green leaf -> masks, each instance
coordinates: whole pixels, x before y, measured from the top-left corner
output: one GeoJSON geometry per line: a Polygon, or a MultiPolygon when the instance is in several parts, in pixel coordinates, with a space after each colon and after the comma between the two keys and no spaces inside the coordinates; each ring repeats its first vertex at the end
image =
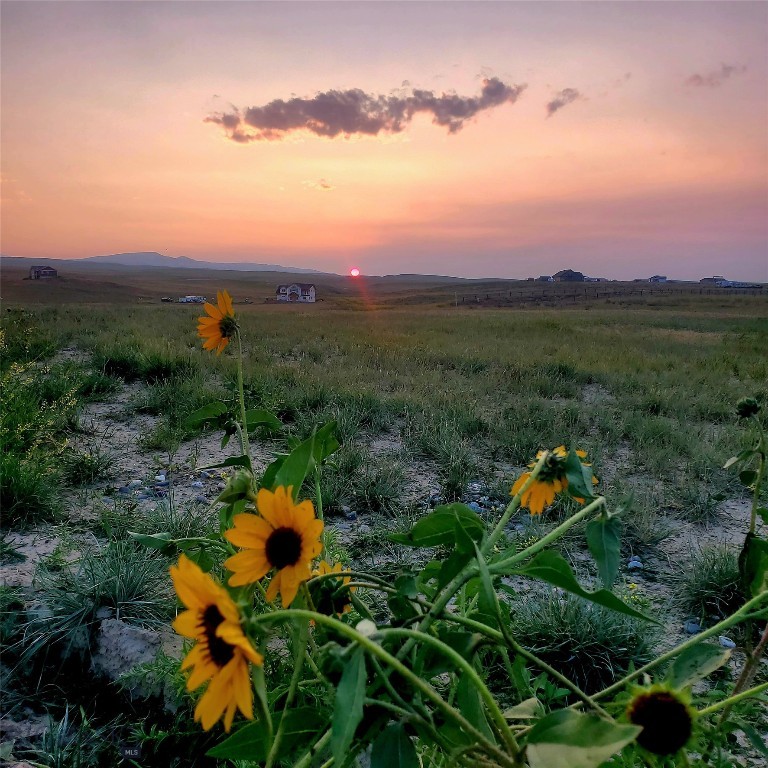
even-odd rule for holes
{"type": "Polygon", "coordinates": [[[248,430],[253,430],[259,427],[264,427],[272,431],[278,431],[283,428],[283,424],[275,415],[268,411],[261,409],[252,409],[245,412],[246,425],[248,430]]]}
{"type": "Polygon", "coordinates": [[[345,667],[336,693],[332,723],[331,738],[331,745],[334,758],[337,765],[343,765],[346,753],[353,740],[355,732],[363,716],[363,703],[366,686],[366,678],[365,657],[362,649],[358,648],[352,655],[345,667]]]}
{"type": "Polygon", "coordinates": [[[700,643],[687,649],[675,659],[667,674],[668,683],[675,689],[687,687],[703,679],[727,662],[731,655],[731,651],[723,648],[705,643],[700,643]]]}
{"type": "Polygon", "coordinates": [[[730,458],[725,464],[723,468],[726,469],[737,463],[742,462],[752,457],[756,452],[752,449],[745,449],[737,455],[730,458]]]}
{"type": "Polygon", "coordinates": [[[316,463],[320,464],[326,459],[340,448],[340,444],[336,436],[337,422],[334,420],[328,422],[317,430],[314,436],[314,445],[313,456],[316,463]]]}
{"type": "Polygon", "coordinates": [[[154,549],[158,550],[164,554],[173,554],[177,550],[170,533],[164,532],[152,534],[141,534],[129,531],[128,535],[140,544],[150,549],[154,549]]]}
{"type": "Polygon", "coordinates": [[[453,546],[456,542],[456,525],[459,521],[462,529],[472,541],[481,541],[484,530],[484,524],[477,514],[464,504],[454,503],[437,507],[428,515],[417,522],[408,534],[391,535],[390,539],[395,542],[415,547],[453,546]]]}
{"type": "Polygon", "coordinates": [[[757,471],[748,469],[747,470],[743,470],[739,473],[739,477],[740,481],[744,486],[748,488],[752,487],[756,480],[758,476],[757,471]]]}
{"type": "Polygon", "coordinates": [[[738,726],[743,732],[753,747],[761,754],[768,759],[768,747],[766,744],[764,735],[761,735],[755,728],[748,724],[743,722],[739,722],[738,726]]]}
{"type": "Polygon", "coordinates": [[[456,693],[458,708],[467,721],[474,726],[493,743],[497,742],[487,721],[482,701],[479,693],[470,676],[466,674],[460,674],[456,693]]]}
{"type": "Polygon", "coordinates": [[[618,573],[620,557],[620,534],[621,524],[617,519],[601,517],[587,523],[586,530],[587,545],[591,554],[597,565],[599,574],[604,587],[610,590],[618,573]]]}
{"type": "Polygon", "coordinates": [[[522,568],[512,572],[521,575],[537,578],[611,610],[658,624],[660,623],[627,605],[612,593],[605,589],[598,590],[594,592],[588,592],[579,585],[569,565],[561,555],[552,551],[543,551],[522,568]]]}
{"type": "Polygon", "coordinates": [[[510,720],[523,720],[540,718],[545,712],[544,708],[540,701],[535,697],[531,697],[508,709],[503,712],[504,718],[510,720]]]}
{"type": "Polygon", "coordinates": [[[197,410],[187,417],[184,421],[184,426],[189,429],[193,429],[209,421],[216,421],[221,416],[227,413],[228,409],[227,405],[219,401],[208,404],[197,410]]]}
{"type": "Polygon", "coordinates": [[[275,488],[275,479],[278,472],[287,458],[288,454],[282,454],[277,456],[267,467],[260,481],[259,486],[270,489],[275,488]]]}
{"type": "Polygon", "coordinates": [[[244,759],[252,760],[256,762],[263,762],[267,757],[269,742],[269,735],[264,721],[258,720],[242,727],[226,739],[208,751],[207,756],[219,759],[229,759],[233,760],[244,759]]]}
{"type": "Polygon", "coordinates": [[[481,588],[478,600],[478,609],[481,613],[501,619],[501,615],[498,602],[498,598],[493,586],[492,579],[489,572],[487,564],[477,545],[475,545],[475,554],[478,564],[480,578],[481,588]]]}
{"type": "Polygon", "coordinates": [[[217,468],[235,467],[236,466],[242,467],[250,469],[250,463],[247,456],[243,455],[242,456],[230,457],[222,462],[201,467],[198,468],[199,471],[217,468]]]}
{"type": "Polygon", "coordinates": [[[282,461],[271,484],[271,491],[280,486],[291,487],[294,500],[297,498],[304,480],[313,467],[315,462],[314,456],[315,436],[313,435],[293,449],[289,455],[282,461]]]}
{"type": "Polygon", "coordinates": [[[370,761],[371,768],[419,768],[420,764],[416,750],[410,738],[406,733],[404,727],[400,723],[390,725],[381,733],[373,743],[370,761]]]}
{"type": "MultiPolygon", "coordinates": [[[[289,754],[295,747],[305,745],[313,736],[320,734],[327,724],[327,719],[318,707],[299,707],[285,712],[277,712],[274,717],[274,728],[276,729],[284,718],[283,735],[277,757],[282,758],[289,754]]],[[[221,759],[262,761],[266,760],[270,746],[269,734],[264,722],[260,720],[241,727],[231,736],[207,752],[208,756],[221,759]]]]}
{"type": "Polygon", "coordinates": [[[758,507],[756,510],[756,514],[761,518],[764,524],[768,525],[768,508],[764,507],[758,507]]]}
{"type": "Polygon", "coordinates": [[[594,498],[592,490],[592,469],[583,465],[575,450],[569,450],[564,466],[568,482],[567,491],[569,495],[587,500],[594,498]]]}
{"type": "Polygon", "coordinates": [[[739,556],[739,568],[743,584],[751,596],[754,597],[768,589],[768,541],[750,532],[746,537],[744,546],[739,556]]]}
{"type": "Polygon", "coordinates": [[[596,768],[635,739],[642,729],[631,725],[621,725],[592,715],[582,714],[569,710],[559,710],[538,721],[531,730],[527,742],[527,755],[530,768],[596,768]]]}

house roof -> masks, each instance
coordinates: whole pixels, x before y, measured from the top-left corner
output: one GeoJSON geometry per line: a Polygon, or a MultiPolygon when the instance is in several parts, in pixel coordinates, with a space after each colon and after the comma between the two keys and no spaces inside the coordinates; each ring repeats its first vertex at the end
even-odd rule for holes
{"type": "Polygon", "coordinates": [[[282,284],[278,285],[276,291],[278,292],[282,289],[287,289],[291,287],[298,287],[302,291],[308,291],[313,288],[315,288],[315,284],[299,283],[292,283],[290,284],[282,284]]]}

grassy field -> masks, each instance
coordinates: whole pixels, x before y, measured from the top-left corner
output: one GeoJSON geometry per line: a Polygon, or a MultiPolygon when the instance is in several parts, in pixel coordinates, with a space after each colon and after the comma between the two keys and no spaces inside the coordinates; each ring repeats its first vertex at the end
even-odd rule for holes
{"type": "MultiPolygon", "coordinates": [[[[633,495],[632,512],[625,516],[624,554],[641,553],[646,563],[654,563],[667,536],[683,532],[694,540],[723,526],[743,530],[743,521],[727,519],[729,506],[742,504],[748,495],[722,463],[743,446],[744,431],[735,418],[734,402],[746,394],[768,403],[768,296],[634,294],[579,303],[567,308],[507,308],[456,306],[454,285],[355,285],[341,278],[334,298],[314,306],[236,305],[245,345],[245,387],[248,407],[272,410],[287,424],[288,434],[304,438],[318,422],[337,419],[343,447],[323,480],[323,495],[331,517],[352,509],[367,529],[338,540],[347,557],[364,561],[385,549],[386,534],[442,499],[478,500],[486,515],[507,499],[510,485],[537,450],[565,443],[587,449],[603,493],[616,502],[633,495]]],[[[234,397],[236,371],[231,346],[220,358],[202,351],[194,326],[201,307],[159,304],[147,282],[113,280],[120,287],[103,302],[107,278],[74,277],[56,287],[8,282],[4,274],[3,353],[3,562],[13,564],[21,538],[54,524],[64,553],[41,562],[32,590],[3,589],[3,633],[17,644],[20,682],[10,682],[9,710],[49,711],[61,725],[65,702],[72,700],[72,666],[54,673],[50,659],[35,658],[44,627],[30,607],[42,595],[98,594],[95,603],[133,605],[150,591],[153,597],[124,620],[149,628],[173,611],[159,583],[166,563],[129,550],[124,530],[147,524],[129,509],[108,519],[97,508],[112,461],[107,441],[98,451],[71,453],[80,410],[95,400],[107,402],[129,386],[134,394],[115,411],[119,419],[153,418],[137,450],[171,454],[196,435],[183,423],[187,415],[212,399],[234,397]],[[76,558],[78,572],[69,563],[85,535],[99,542],[101,571],[76,558]],[[121,575],[128,555],[135,566],[116,580],[125,592],[104,594],[105,569],[121,575]],[[22,694],[19,689],[44,669],[51,686],[22,694]],[[66,488],[77,491],[78,504],[63,501],[66,488]]],[[[625,622],[606,632],[606,623],[574,606],[538,605],[533,598],[517,619],[541,649],[552,636],[552,665],[573,661],[561,657],[562,637],[579,648],[585,686],[595,673],[602,680],[643,655],[658,638],[642,637],[625,622]]],[[[718,612],[716,594],[733,574],[735,555],[726,542],[720,550],[690,548],[675,568],[660,565],[639,591],[654,611],[672,611],[676,620],[718,612]]],[[[189,725],[163,716],[153,724],[126,705],[110,724],[81,722],[73,732],[88,740],[99,727],[138,729],[155,764],[172,764],[147,727],[165,728],[172,743],[189,725]]],[[[210,277],[194,275],[179,293],[212,293],[228,287],[237,300],[266,289],[272,277],[212,285],[210,277]]],[[[560,502],[521,535],[538,535],[569,510],[560,502]]],[[[56,636],[57,643],[69,635],[74,607],[68,603],[56,636]]],[[[583,545],[573,540],[565,547],[576,563],[583,545]]],[[[96,627],[95,613],[74,626],[96,627]]],[[[104,756],[92,755],[82,765],[99,765],[104,756]]]]}

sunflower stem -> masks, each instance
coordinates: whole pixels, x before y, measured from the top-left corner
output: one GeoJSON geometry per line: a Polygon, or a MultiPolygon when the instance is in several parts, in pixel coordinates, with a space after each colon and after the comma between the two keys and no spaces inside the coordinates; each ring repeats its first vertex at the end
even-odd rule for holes
{"type": "MultiPolygon", "coordinates": [[[[434,688],[386,650],[377,642],[353,628],[331,617],[301,609],[292,609],[288,611],[279,611],[260,617],[260,622],[287,621],[302,619],[310,619],[329,628],[361,646],[367,652],[385,663],[404,678],[419,692],[459,726],[469,736],[475,740],[479,749],[496,759],[500,766],[514,768],[518,763],[519,748],[510,755],[491,741],[459,712],[444,700],[434,688]]],[[[415,635],[428,642],[438,643],[456,657],[455,662],[464,672],[469,665],[465,659],[448,646],[436,639],[426,635],[408,630],[383,630],[380,634],[407,633],[415,635]]],[[[296,765],[308,765],[307,761],[296,765]]],[[[472,673],[478,676],[473,668],[472,673]]]]}
{"type": "Polygon", "coordinates": [[[272,768],[277,758],[284,731],[284,727],[287,719],[286,715],[293,702],[296,692],[306,656],[307,642],[309,631],[309,619],[300,624],[295,634],[297,644],[294,662],[294,668],[286,698],[283,714],[274,737],[268,756],[265,768],[272,768]]]}
{"type": "Polygon", "coordinates": [[[754,687],[734,695],[722,701],[709,706],[699,711],[699,716],[708,715],[722,709],[729,711],[732,706],[738,702],[747,698],[758,695],[763,692],[768,690],[768,682],[764,682],[754,687]]]}
{"type": "Polygon", "coordinates": [[[670,660],[689,648],[710,637],[719,635],[727,628],[738,623],[747,617],[751,609],[759,605],[768,596],[768,592],[763,592],[747,602],[734,614],[715,625],[701,632],[690,639],[658,657],[645,665],[631,672],[618,681],[607,688],[593,695],[594,699],[602,698],[620,690],[630,681],[644,674],[658,665],[670,660]]]}
{"type": "Polygon", "coordinates": [[[252,468],[252,461],[250,451],[250,444],[247,426],[244,392],[243,369],[243,361],[242,342],[239,328],[236,333],[238,348],[237,373],[238,377],[237,381],[241,420],[242,424],[241,439],[243,454],[248,458],[249,468],[252,468]]]}
{"type": "Polygon", "coordinates": [[[509,558],[489,565],[490,573],[497,573],[502,572],[510,566],[525,560],[558,539],[574,525],[603,507],[606,501],[602,496],[597,498],[581,510],[573,515],[552,531],[524,550],[509,558]]]}
{"type": "Polygon", "coordinates": [[[532,470],[528,479],[520,489],[514,496],[486,542],[480,550],[486,556],[491,550],[503,533],[504,529],[512,516],[518,510],[523,495],[536,480],[547,460],[550,454],[545,450],[532,470]]]}
{"type": "MultiPolygon", "coordinates": [[[[320,521],[324,521],[323,505],[322,500],[322,494],[320,484],[320,479],[321,471],[319,466],[315,463],[314,472],[316,509],[317,517],[320,521]]],[[[321,535],[321,540],[323,547],[322,553],[325,557],[327,553],[326,542],[327,532],[324,524],[321,535]]]]}

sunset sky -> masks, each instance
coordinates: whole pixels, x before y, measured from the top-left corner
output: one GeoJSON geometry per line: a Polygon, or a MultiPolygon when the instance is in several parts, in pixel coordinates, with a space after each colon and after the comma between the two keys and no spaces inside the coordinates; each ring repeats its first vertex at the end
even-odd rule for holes
{"type": "Polygon", "coordinates": [[[572,267],[590,275],[627,280],[659,273],[687,280],[720,273],[732,279],[768,281],[768,3],[764,2],[275,2],[2,2],[0,9],[2,84],[2,254],[67,259],[133,250],[219,261],[257,261],[346,273],[354,265],[367,274],[419,273],[522,278],[572,267]]]}

